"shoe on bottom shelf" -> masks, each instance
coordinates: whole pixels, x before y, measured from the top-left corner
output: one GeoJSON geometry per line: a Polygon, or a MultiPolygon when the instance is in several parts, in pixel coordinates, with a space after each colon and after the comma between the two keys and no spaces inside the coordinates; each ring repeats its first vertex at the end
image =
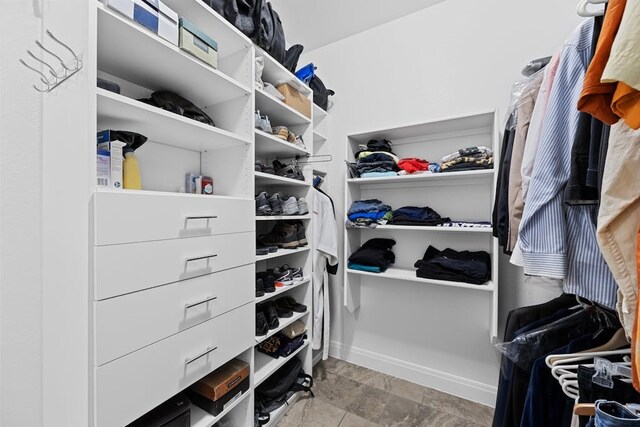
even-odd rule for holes
{"type": "Polygon", "coordinates": [[[256,336],[263,336],[267,334],[269,329],[265,315],[262,311],[257,310],[256,313],[256,336]]]}
{"type": "Polygon", "coordinates": [[[300,213],[299,208],[298,202],[296,198],[292,196],[288,198],[284,201],[282,205],[283,215],[297,215],[300,213]]]}

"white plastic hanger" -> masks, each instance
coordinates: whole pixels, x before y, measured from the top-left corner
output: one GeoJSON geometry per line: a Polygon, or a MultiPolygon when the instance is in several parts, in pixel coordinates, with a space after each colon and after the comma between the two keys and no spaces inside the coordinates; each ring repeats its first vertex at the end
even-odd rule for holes
{"type": "Polygon", "coordinates": [[[589,11],[588,9],[588,5],[593,4],[603,4],[608,2],[608,0],[581,0],[577,6],[577,14],[582,17],[589,17],[604,16],[604,10],[600,9],[601,10],[589,11]]]}

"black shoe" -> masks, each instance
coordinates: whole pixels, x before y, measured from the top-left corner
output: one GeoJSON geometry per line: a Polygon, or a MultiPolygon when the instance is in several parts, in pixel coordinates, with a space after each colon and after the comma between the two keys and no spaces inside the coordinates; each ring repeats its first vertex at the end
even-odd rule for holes
{"type": "Polygon", "coordinates": [[[276,246],[288,249],[294,249],[299,246],[298,235],[298,230],[296,225],[285,223],[287,222],[278,222],[274,227],[271,232],[259,238],[259,243],[266,246],[276,246]]]}
{"type": "Polygon", "coordinates": [[[277,300],[274,304],[278,317],[283,318],[289,318],[293,316],[293,312],[289,307],[282,305],[278,304],[277,300]]]}
{"type": "Polygon", "coordinates": [[[265,295],[264,284],[263,279],[259,278],[257,278],[256,283],[256,299],[265,295]]]}
{"type": "Polygon", "coordinates": [[[304,181],[304,176],[301,170],[297,165],[292,163],[290,164],[284,164],[278,160],[274,160],[272,163],[276,175],[288,178],[293,179],[304,181]]]}
{"type": "Polygon", "coordinates": [[[267,324],[269,330],[275,329],[279,327],[279,323],[278,316],[276,311],[275,306],[272,302],[268,302],[263,304],[257,309],[263,312],[266,319],[267,324]]]}
{"type": "Polygon", "coordinates": [[[275,278],[272,273],[268,272],[260,272],[259,271],[258,276],[262,279],[263,283],[264,292],[268,293],[272,293],[276,291],[275,282],[275,278]]]}
{"type": "Polygon", "coordinates": [[[301,304],[297,302],[294,298],[289,296],[285,296],[275,301],[276,304],[280,307],[288,308],[294,312],[303,313],[307,311],[306,305],[301,304]]]}
{"type": "Polygon", "coordinates": [[[302,221],[297,221],[295,222],[296,230],[296,235],[298,242],[299,246],[306,246],[308,243],[306,236],[306,233],[304,225],[302,221]]]}
{"type": "Polygon", "coordinates": [[[269,329],[265,315],[263,312],[257,309],[256,314],[256,336],[263,336],[267,334],[269,329]]]}

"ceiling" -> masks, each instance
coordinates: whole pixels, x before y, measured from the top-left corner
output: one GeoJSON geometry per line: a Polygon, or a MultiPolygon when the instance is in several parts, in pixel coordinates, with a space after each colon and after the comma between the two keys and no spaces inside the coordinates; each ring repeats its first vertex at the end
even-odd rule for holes
{"type": "Polygon", "coordinates": [[[280,16],[283,23],[288,44],[303,44],[306,52],[348,37],[434,5],[445,0],[299,0],[271,0],[274,8],[280,16]]]}

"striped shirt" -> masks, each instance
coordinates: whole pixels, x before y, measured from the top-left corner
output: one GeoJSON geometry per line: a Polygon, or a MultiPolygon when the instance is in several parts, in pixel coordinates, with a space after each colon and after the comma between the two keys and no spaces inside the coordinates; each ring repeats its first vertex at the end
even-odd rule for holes
{"type": "Polygon", "coordinates": [[[583,206],[567,207],[563,201],[563,192],[569,178],[571,161],[571,149],[577,129],[578,115],[577,104],[590,58],[593,23],[592,18],[581,24],[565,43],[549,99],[521,223],[518,243],[522,252],[525,274],[565,280],[564,290],[611,308],[616,304],[616,284],[600,252],[595,235],[595,218],[594,207],[583,206]]]}

